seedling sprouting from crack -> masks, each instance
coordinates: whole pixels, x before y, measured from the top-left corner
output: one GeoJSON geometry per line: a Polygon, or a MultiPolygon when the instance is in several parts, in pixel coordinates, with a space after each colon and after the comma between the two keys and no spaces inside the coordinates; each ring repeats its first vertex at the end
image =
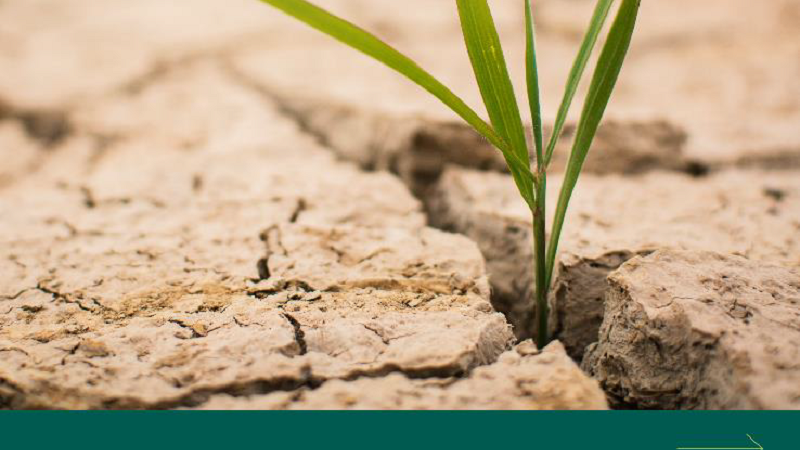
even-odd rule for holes
{"type": "Polygon", "coordinates": [[[573,100],[591,54],[603,29],[614,0],[598,0],[590,23],[566,83],[566,89],[557,114],[553,131],[546,146],[543,137],[533,12],[531,0],[525,0],[524,11],[527,35],[526,67],[528,98],[531,114],[536,167],[531,167],[531,157],[523,124],[499,38],[487,0],[455,0],[468,53],[490,121],[486,122],[447,87],[409,58],[368,32],[304,0],[261,0],[381,62],[400,73],[428,91],[456,113],[502,153],[519,192],[531,211],[533,232],[537,342],[541,347],[548,342],[548,295],[551,284],[559,241],[564,224],[567,208],[589,150],[616,83],[631,41],[641,0],[622,0],[598,59],[585,101],[568,161],[548,243],[545,230],[547,172],[573,100]]]}

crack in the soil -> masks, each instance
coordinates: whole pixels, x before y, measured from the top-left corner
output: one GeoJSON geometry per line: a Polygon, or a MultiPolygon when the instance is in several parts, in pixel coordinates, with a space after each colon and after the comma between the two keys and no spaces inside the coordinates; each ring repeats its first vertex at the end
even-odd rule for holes
{"type": "Polygon", "coordinates": [[[307,342],[305,340],[305,334],[298,320],[293,316],[287,312],[283,312],[282,315],[289,323],[292,327],[294,332],[294,338],[299,347],[299,356],[307,354],[308,350],[307,342]]]}
{"type": "Polygon", "coordinates": [[[42,290],[37,288],[39,287],[35,287],[33,288],[26,288],[21,290],[16,293],[9,296],[10,295],[0,295],[0,300],[15,300],[25,293],[30,291],[33,290],[42,290]]]}
{"type": "Polygon", "coordinates": [[[68,357],[76,354],[80,346],[80,342],[79,342],[69,349],[64,356],[61,361],[61,366],[65,366],[67,362],[68,357]]]}
{"type": "Polygon", "coordinates": [[[205,61],[220,62],[226,53],[228,49],[226,45],[222,45],[218,48],[204,49],[169,57],[160,57],[156,59],[142,72],[125,81],[113,88],[112,93],[120,93],[132,97],[141,94],[152,85],[164,79],[170,75],[175,71],[201,61],[205,61]]]}
{"type": "Polygon", "coordinates": [[[136,201],[140,201],[158,209],[164,209],[167,205],[162,201],[155,198],[144,196],[139,196],[134,198],[130,197],[114,197],[99,199],[96,197],[92,189],[86,186],[81,186],[78,188],[82,198],[83,206],[90,210],[104,206],[119,205],[129,205],[136,201]]]}
{"type": "Polygon", "coordinates": [[[20,123],[28,136],[39,143],[43,149],[48,150],[61,142],[74,132],[74,128],[70,120],[68,115],[65,111],[49,109],[32,109],[16,107],[7,103],[0,99],[0,121],[5,120],[16,121],[20,123]]]}
{"type": "Polygon", "coordinates": [[[175,324],[184,329],[189,330],[192,334],[190,339],[195,339],[199,338],[206,337],[208,333],[213,330],[208,330],[195,324],[194,325],[188,324],[182,319],[169,319],[168,322],[175,324]]]}
{"type": "Polygon", "coordinates": [[[43,286],[40,281],[35,287],[31,289],[40,291],[44,293],[48,294],[52,296],[54,300],[61,300],[69,303],[67,295],[49,288],[43,286]]]}
{"type": "Polygon", "coordinates": [[[273,379],[259,379],[228,384],[223,386],[199,388],[174,398],[151,403],[145,403],[134,397],[121,397],[105,400],[102,404],[103,409],[139,409],[162,410],[199,407],[208,401],[214,395],[228,395],[234,397],[246,397],[260,395],[267,395],[278,392],[294,392],[303,388],[314,389],[320,386],[314,380],[309,366],[304,366],[301,370],[300,377],[295,378],[289,377],[284,377],[273,379]]]}
{"type": "Polygon", "coordinates": [[[303,198],[299,198],[295,208],[291,214],[289,219],[289,223],[293,224],[297,222],[301,214],[307,210],[308,206],[306,200],[303,198]]]}
{"type": "MultiPolygon", "coordinates": [[[[42,285],[42,282],[38,282],[36,286],[29,290],[37,290],[52,296],[54,301],[62,301],[68,304],[72,304],[78,307],[82,311],[94,314],[105,312],[109,309],[101,303],[95,298],[90,298],[92,304],[99,308],[99,312],[93,309],[84,305],[81,301],[85,299],[81,299],[83,298],[75,299],[70,298],[70,294],[57,291],[42,285]]],[[[99,282],[95,282],[94,287],[101,285],[103,281],[101,279],[99,282]]]]}
{"type": "MultiPolygon", "coordinates": [[[[282,243],[282,235],[280,225],[272,225],[260,234],[260,240],[265,243],[266,251],[266,255],[257,261],[256,266],[258,273],[258,279],[254,281],[261,281],[268,280],[271,276],[271,272],[269,266],[269,261],[272,256],[277,253],[281,254],[285,256],[287,252],[282,243]]],[[[296,221],[300,213],[305,210],[306,206],[304,199],[299,199],[296,207],[290,218],[296,221]]]]}
{"type": "Polygon", "coordinates": [[[361,324],[363,328],[373,333],[382,341],[385,346],[389,345],[391,341],[385,338],[384,335],[377,330],[371,327],[366,324],[361,324]]]}
{"type": "Polygon", "coordinates": [[[0,347],[0,352],[16,352],[21,353],[30,358],[30,354],[26,351],[25,350],[18,347],[2,347],[1,349],[0,347]]]}
{"type": "Polygon", "coordinates": [[[271,277],[271,273],[269,267],[269,260],[267,256],[258,260],[256,264],[258,275],[258,279],[255,281],[263,281],[267,280],[271,277]]]}
{"type": "Polygon", "coordinates": [[[272,254],[280,252],[279,253],[283,255],[287,255],[287,251],[283,245],[282,240],[282,233],[279,225],[272,225],[260,234],[260,240],[266,244],[268,254],[267,259],[272,254]]]}
{"type": "Polygon", "coordinates": [[[297,125],[299,131],[304,134],[310,137],[321,146],[332,151],[335,155],[337,153],[325,133],[320,132],[307,120],[306,116],[303,112],[292,106],[292,104],[276,92],[238,68],[228,59],[222,60],[222,69],[227,73],[231,80],[240,86],[254,93],[259,97],[265,100],[269,106],[277,109],[278,113],[297,125]]]}

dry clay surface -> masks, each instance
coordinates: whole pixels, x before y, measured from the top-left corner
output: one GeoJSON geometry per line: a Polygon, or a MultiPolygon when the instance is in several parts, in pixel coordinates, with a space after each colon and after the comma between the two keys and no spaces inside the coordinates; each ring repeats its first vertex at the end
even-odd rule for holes
{"type": "Polygon", "coordinates": [[[636,257],[610,276],[604,323],[600,332],[600,342],[591,348],[584,363],[588,371],[600,380],[615,402],[641,408],[760,409],[800,409],[800,271],[734,256],[724,256],[716,253],[661,251],[646,257],[636,257]]]}
{"type": "MultiPolygon", "coordinates": [[[[606,276],[631,257],[664,248],[707,250],[743,255],[754,260],[767,260],[800,267],[800,176],[795,172],[727,171],[700,178],[673,173],[659,172],[633,177],[583,175],[570,206],[561,245],[561,254],[554,283],[554,330],[571,354],[580,361],[585,346],[595,341],[603,315],[603,297],[606,290],[606,276]]],[[[532,336],[531,300],[524,304],[520,299],[532,299],[532,256],[529,213],[508,175],[451,168],[445,172],[428,201],[430,218],[437,226],[463,233],[476,241],[487,259],[490,276],[495,293],[495,306],[506,314],[520,336],[532,336]]],[[[549,181],[548,216],[552,217],[560,184],[559,177],[552,177],[549,181]]]]}
{"type": "MultiPolygon", "coordinates": [[[[0,200],[0,408],[168,408],[197,406],[222,393],[238,397],[315,388],[392,391],[413,378],[464,379],[452,383],[481,384],[485,397],[460,402],[444,383],[426,389],[414,407],[606,408],[603,392],[556,346],[541,355],[529,349],[524,358],[496,360],[513,345],[514,337],[504,317],[491,308],[484,261],[476,245],[466,238],[426,227],[421,207],[399,180],[388,174],[368,174],[347,163],[341,163],[256,92],[236,81],[222,63],[204,60],[173,68],[139,87],[86,102],[70,113],[71,135],[38,156],[35,169],[1,188],[0,200]],[[550,378],[565,381],[558,392],[525,386],[549,383],[550,378]],[[472,371],[485,365],[488,375],[472,371]],[[343,380],[329,388],[327,380],[343,380]]],[[[321,394],[319,400],[295,407],[338,407],[344,405],[321,394]]],[[[389,401],[363,407],[394,407],[389,401]]]]}
{"type": "MultiPolygon", "coordinates": [[[[334,159],[332,150],[366,168],[391,168],[418,194],[433,184],[456,146],[468,154],[455,162],[483,169],[502,169],[495,154],[451,122],[454,116],[420,90],[381,66],[250,0],[137,0],[4,0],[0,2],[0,232],[0,405],[7,407],[188,407],[231,400],[244,407],[282,395],[292,401],[344,406],[322,396],[361,391],[348,383],[388,392],[385,400],[354,399],[352,407],[412,405],[401,393],[422,388],[432,403],[413,407],[459,407],[461,391],[497,386],[498,395],[472,393],[471,402],[489,407],[601,407],[594,384],[563,356],[543,357],[528,351],[505,353],[514,341],[506,321],[491,309],[483,259],[471,240],[425,227],[426,218],[405,187],[389,174],[366,174],[334,159]],[[555,363],[571,382],[555,399],[508,383],[537,384],[555,363]],[[419,378],[457,377],[451,381],[421,385],[419,378]],[[294,94],[317,101],[303,112],[294,94]],[[443,155],[428,159],[427,147],[443,155]]],[[[638,36],[598,143],[614,164],[590,160],[587,168],[599,174],[740,167],[797,168],[800,138],[793,126],[800,114],[797,71],[800,0],[644,2],[638,36]]],[[[675,234],[676,248],[706,248],[796,264],[797,190],[793,172],[733,172],[698,180],[658,173],[639,178],[588,178],[569,219],[557,292],[576,308],[559,307],[559,326],[575,321],[575,335],[560,333],[573,357],[597,334],[604,277],[632,254],[652,252],[675,234]],[[663,204],[629,206],[629,200],[645,203],[645,191],[666,198],[663,204]],[[696,196],[714,208],[692,210],[696,196]]],[[[451,3],[426,1],[318,0],[406,51],[476,106],[480,104],[451,3]]],[[[527,218],[511,200],[489,210],[489,235],[468,224],[478,216],[432,218],[473,237],[484,252],[501,307],[504,291],[528,299],[527,218]],[[494,238],[518,264],[487,249],[494,238]]],[[[539,9],[544,107],[553,112],[592,3],[542,0],[539,9]]],[[[492,2],[509,61],[522,61],[524,40],[521,16],[515,2],[492,2]]],[[[459,209],[458,190],[435,197],[443,211],[459,209]]],[[[506,307],[518,335],[528,320],[506,307]]],[[[523,69],[512,67],[518,92],[524,92],[523,69]]],[[[472,187],[494,192],[498,183],[480,180],[472,187]]],[[[499,174],[501,198],[508,198],[508,178],[499,174]]],[[[447,174],[436,192],[449,191],[447,174]]]]}

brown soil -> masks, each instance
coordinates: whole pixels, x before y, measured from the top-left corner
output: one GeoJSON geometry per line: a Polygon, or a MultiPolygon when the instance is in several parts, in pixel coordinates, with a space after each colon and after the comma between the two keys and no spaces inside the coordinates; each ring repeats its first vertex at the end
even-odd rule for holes
{"type": "MultiPolygon", "coordinates": [[[[0,408],[449,409],[759,408],[799,408],[800,240],[800,0],[645,2],[635,44],[569,213],[552,299],[555,342],[541,351],[525,339],[533,335],[529,218],[498,155],[437,102],[385,68],[251,0],[193,0],[189,2],[98,0],[5,0],[0,3],[0,381],[0,408]]],[[[476,106],[480,104],[451,3],[425,1],[317,0],[403,49],[476,106]]],[[[592,1],[538,1],[544,110],[553,113],[592,1]]],[[[521,61],[524,43],[519,4],[492,2],[509,62],[521,61]]],[[[576,118],[573,113],[554,165],[562,167],[576,118]]],[[[522,66],[512,65],[518,93],[525,92],[522,66]]],[[[551,208],[561,180],[555,173],[550,184],[551,208]]]]}
{"type": "Polygon", "coordinates": [[[763,263],[757,263],[738,256],[723,256],[715,253],[658,251],[650,256],[631,260],[610,277],[604,324],[600,331],[599,343],[591,346],[583,363],[589,372],[600,380],[614,401],[643,408],[799,409],[800,405],[800,288],[800,270],[763,263]]]}

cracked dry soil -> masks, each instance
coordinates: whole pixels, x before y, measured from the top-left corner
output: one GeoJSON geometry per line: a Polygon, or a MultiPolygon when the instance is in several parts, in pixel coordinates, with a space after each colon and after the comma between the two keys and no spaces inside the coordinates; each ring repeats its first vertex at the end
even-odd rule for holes
{"type": "MultiPolygon", "coordinates": [[[[800,408],[800,294],[800,135],[790,124],[800,118],[800,68],[787,62],[797,51],[800,1],[776,0],[767,6],[736,0],[692,2],[693,20],[674,20],[690,0],[647,4],[637,42],[571,210],[553,296],[556,342],[541,350],[531,344],[530,251],[527,217],[498,155],[417,89],[361,57],[249,0],[191,0],[177,2],[100,0],[6,0],[0,4],[0,397],[0,408],[85,409],[427,409],[800,408]],[[741,10],[748,10],[748,37],[726,32],[741,25],[741,10]],[[709,67],[725,73],[712,89],[703,82],[709,67]],[[669,82],[652,85],[653,72],[669,73],[669,82]],[[297,57],[313,47],[320,57],[297,57]],[[779,64],[785,70],[764,72],[760,68],[779,64]]],[[[417,0],[428,14],[386,22],[386,8],[407,7],[359,0],[318,1],[396,43],[478,105],[451,4],[417,0]]],[[[540,1],[546,102],[555,104],[583,24],[588,2],[540,1]]],[[[521,52],[523,40],[512,1],[494,6],[508,54],[521,52]]]]}

